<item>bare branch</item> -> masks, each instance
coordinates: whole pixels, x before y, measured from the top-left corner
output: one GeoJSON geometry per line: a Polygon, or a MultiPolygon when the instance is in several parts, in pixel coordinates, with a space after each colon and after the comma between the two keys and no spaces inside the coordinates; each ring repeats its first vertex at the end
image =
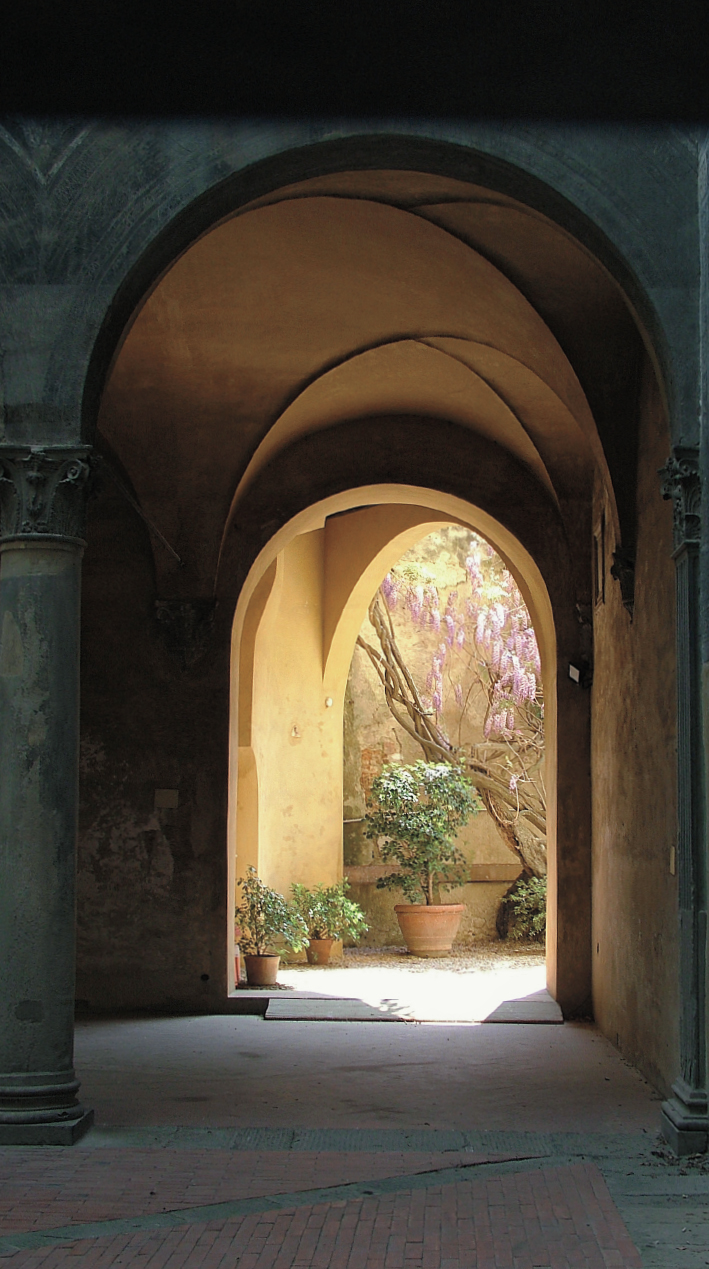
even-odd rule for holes
{"type": "MultiPolygon", "coordinates": [[[[486,742],[471,746],[469,758],[465,759],[468,774],[508,846],[532,875],[543,875],[546,869],[546,810],[544,797],[532,775],[539,771],[543,757],[541,720],[527,708],[525,716],[533,736],[516,747],[504,740],[503,745],[486,742]],[[509,765],[502,766],[511,759],[523,770],[511,790],[509,765]],[[531,750],[532,762],[527,766],[524,755],[531,750]],[[522,834],[522,823],[528,827],[522,834]]],[[[356,642],[366,653],[383,687],[387,705],[397,724],[421,746],[426,759],[456,763],[464,759],[464,749],[451,744],[437,726],[433,713],[425,708],[416,683],[398,645],[391,613],[382,594],[378,592],[369,607],[369,619],[376,633],[380,651],[360,636],[356,642]]],[[[493,685],[477,680],[488,700],[488,713],[493,704],[493,685]]]]}

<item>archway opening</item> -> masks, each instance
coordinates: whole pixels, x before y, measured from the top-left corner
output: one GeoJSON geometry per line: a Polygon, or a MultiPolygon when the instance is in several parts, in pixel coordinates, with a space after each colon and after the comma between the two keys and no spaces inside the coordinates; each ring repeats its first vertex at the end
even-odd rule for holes
{"type": "MultiPolygon", "coordinates": [[[[401,901],[400,864],[383,862],[376,840],[366,834],[372,787],[384,768],[421,762],[461,767],[476,793],[474,811],[452,840],[461,853],[459,886],[447,886],[436,902],[464,903],[466,910],[456,940],[459,947],[502,938],[545,937],[542,915],[532,929],[515,917],[510,886],[524,895],[533,876],[541,883],[529,895],[546,885],[546,801],[544,759],[544,707],[540,658],[531,619],[512,575],[489,543],[462,525],[444,525],[412,546],[388,572],[371,601],[355,645],[345,695],[344,730],[343,867],[370,922],[363,944],[373,947],[402,944],[395,903],[401,901]]],[[[414,902],[435,901],[412,871],[416,887],[414,902]]]]}
{"type": "MultiPolygon", "coordinates": [[[[429,490],[379,487],[348,492],[299,516],[263,554],[245,589],[252,596],[237,607],[232,660],[232,761],[230,847],[233,883],[251,863],[266,883],[287,895],[293,882],[331,884],[340,881],[352,863],[352,837],[344,836],[348,790],[343,775],[342,740],[348,729],[348,686],[352,687],[352,659],[371,601],[385,577],[426,542],[441,557],[444,543],[455,541],[457,551],[484,548],[498,563],[498,577],[508,578],[525,613],[533,611],[540,634],[539,675],[548,695],[547,730],[553,741],[544,777],[554,798],[556,779],[554,740],[556,732],[556,644],[551,604],[540,572],[526,551],[503,527],[473,507],[429,490]],[[493,541],[505,558],[494,553],[493,541]]],[[[478,936],[495,936],[496,910],[511,881],[524,873],[524,866],[509,848],[510,828],[517,817],[508,816],[507,845],[485,811],[467,847],[473,869],[464,887],[467,901],[473,900],[463,935],[464,944],[478,936]],[[482,844],[492,838],[494,859],[482,844]]],[[[507,768],[499,745],[488,745],[478,701],[473,718],[460,729],[469,745],[475,735],[477,767],[483,751],[498,759],[497,783],[507,768]]],[[[550,899],[549,982],[556,988],[556,893],[550,899]]],[[[367,865],[353,866],[357,898],[373,897],[367,865]]],[[[382,942],[382,929],[367,900],[374,941],[382,942]]],[[[549,818],[552,857],[556,846],[554,809],[549,818]]],[[[451,682],[453,703],[459,694],[451,682]]],[[[511,770],[506,775],[508,796],[511,770]]]]}

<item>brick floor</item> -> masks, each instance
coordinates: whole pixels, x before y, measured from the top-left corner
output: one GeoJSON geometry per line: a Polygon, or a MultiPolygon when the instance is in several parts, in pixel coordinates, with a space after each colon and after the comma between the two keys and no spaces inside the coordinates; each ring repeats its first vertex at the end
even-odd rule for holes
{"type": "MultiPolygon", "coordinates": [[[[536,1269],[537,1265],[557,1269],[641,1269],[641,1261],[595,1164],[579,1163],[463,1180],[408,1190],[211,1221],[188,1223],[167,1230],[150,1228],[19,1251],[3,1259],[15,1269],[112,1269],[124,1266],[158,1269],[369,1269],[536,1269]]],[[[129,1150],[78,1155],[4,1151],[20,1164],[23,1208],[29,1216],[34,1189],[39,1220],[23,1228],[49,1228],[44,1215],[51,1215],[53,1227],[71,1208],[74,1221],[87,1219],[87,1201],[94,1210],[144,1212],[148,1221],[154,1208],[148,1200],[187,1194],[187,1203],[217,1201],[219,1195],[251,1197],[358,1179],[400,1175],[405,1188],[405,1176],[426,1166],[450,1167],[458,1152],[424,1156],[315,1154],[277,1159],[260,1152],[138,1151],[129,1150]],[[175,1154],[209,1154],[212,1160],[183,1160],[181,1171],[175,1154]],[[156,1194],[145,1194],[145,1184],[152,1176],[156,1194]],[[57,1190],[52,1198],[46,1174],[52,1174],[57,1190]],[[123,1186],[116,1194],[107,1171],[123,1186]]],[[[11,1159],[2,1158],[4,1168],[11,1171],[11,1159]]],[[[18,1207],[5,1218],[17,1220],[18,1207]]]]}
{"type": "Polygon", "coordinates": [[[0,1149],[0,1234],[153,1213],[237,1199],[308,1190],[355,1181],[366,1181],[493,1159],[503,1160],[515,1156],[478,1154],[466,1151],[418,1152],[263,1151],[207,1149],[73,1149],[62,1150],[0,1149]]]}

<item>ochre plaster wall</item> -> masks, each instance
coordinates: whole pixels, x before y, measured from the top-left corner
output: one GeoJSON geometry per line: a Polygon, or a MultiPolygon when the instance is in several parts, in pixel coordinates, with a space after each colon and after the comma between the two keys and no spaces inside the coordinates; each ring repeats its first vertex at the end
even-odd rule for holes
{"type": "MultiPolygon", "coordinates": [[[[623,607],[618,584],[609,575],[614,541],[606,541],[605,602],[597,603],[594,614],[595,673],[592,694],[593,867],[593,975],[595,1018],[606,1035],[665,1092],[678,1069],[677,877],[671,873],[671,853],[676,844],[676,694],[674,626],[675,602],[671,504],[661,501],[658,472],[669,452],[667,427],[654,377],[648,366],[642,382],[638,490],[638,535],[633,622],[623,607]]],[[[594,520],[598,526],[605,503],[597,496],[594,520]]]]}
{"type": "Polygon", "coordinates": [[[397,554],[428,529],[435,514],[422,507],[390,505],[325,519],[322,527],[292,536],[258,582],[245,614],[238,655],[238,777],[235,828],[236,878],[252,863],[268,884],[287,895],[293,882],[332,884],[342,877],[342,724],[345,687],[353,646],[370,593],[397,554]]]}
{"type": "MultiPolygon", "coordinates": [[[[255,637],[251,741],[258,781],[258,872],[265,882],[286,895],[293,881],[331,884],[341,878],[342,850],[342,761],[341,756],[342,692],[339,701],[325,697],[322,668],[324,539],[323,529],[297,536],[278,556],[275,580],[255,637]]],[[[240,836],[241,829],[237,813],[236,848],[238,875],[242,875],[240,836]]]]}

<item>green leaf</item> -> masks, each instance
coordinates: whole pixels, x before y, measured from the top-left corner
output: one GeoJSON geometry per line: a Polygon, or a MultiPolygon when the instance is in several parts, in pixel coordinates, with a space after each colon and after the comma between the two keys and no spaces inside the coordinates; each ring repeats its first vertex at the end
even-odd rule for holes
{"type": "Polygon", "coordinates": [[[282,895],[266,885],[258,876],[255,867],[249,866],[246,878],[240,878],[238,882],[242,889],[242,902],[235,908],[235,917],[242,929],[240,947],[247,954],[264,955],[276,945],[285,945],[298,952],[309,943],[307,926],[299,912],[282,895]]]}
{"type": "Polygon", "coordinates": [[[373,783],[366,818],[365,837],[378,841],[381,858],[386,862],[393,861],[400,865],[400,873],[379,879],[377,888],[400,888],[409,901],[435,902],[434,895],[442,888],[449,889],[463,883],[466,878],[465,858],[452,840],[472,815],[482,810],[482,804],[470,780],[461,768],[449,763],[427,763],[419,761],[409,766],[388,764],[373,783]]]}
{"type": "Polygon", "coordinates": [[[350,886],[346,877],[341,882],[325,888],[321,883],[310,889],[299,883],[294,883],[291,888],[294,907],[304,921],[310,938],[357,938],[369,929],[363,912],[355,902],[347,898],[346,892],[350,886]]]}

